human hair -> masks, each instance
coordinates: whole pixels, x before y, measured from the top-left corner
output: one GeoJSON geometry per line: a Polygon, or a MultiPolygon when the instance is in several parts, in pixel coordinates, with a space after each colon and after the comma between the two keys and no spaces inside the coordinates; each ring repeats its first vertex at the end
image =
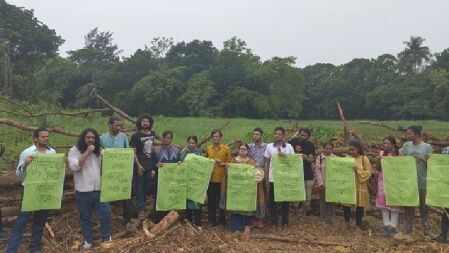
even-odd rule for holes
{"type": "Polygon", "coordinates": [[[275,128],[274,131],[276,132],[277,131],[281,131],[283,135],[284,133],[285,135],[285,129],[282,127],[279,126],[275,128]]]}
{"type": "Polygon", "coordinates": [[[421,137],[422,126],[419,126],[414,125],[410,126],[406,129],[411,131],[419,137],[421,137]]]}
{"type": "Polygon", "coordinates": [[[258,132],[262,135],[264,135],[264,132],[262,128],[258,127],[254,129],[253,132],[253,133],[257,131],[258,132]]]}
{"type": "Polygon", "coordinates": [[[396,140],[395,138],[391,136],[386,136],[388,137],[384,137],[383,140],[383,141],[385,140],[389,140],[391,143],[393,147],[393,149],[397,156],[399,153],[399,152],[396,140]]]}
{"type": "Polygon", "coordinates": [[[47,131],[48,133],[48,129],[44,127],[40,127],[36,129],[35,129],[33,133],[33,137],[36,138],[38,138],[40,134],[40,132],[42,132],[47,131]]]}
{"type": "Polygon", "coordinates": [[[173,139],[173,132],[170,130],[166,130],[162,133],[162,137],[167,137],[165,136],[170,135],[173,139]]]}
{"type": "Polygon", "coordinates": [[[354,146],[357,150],[357,153],[360,155],[365,155],[364,148],[361,142],[357,140],[353,140],[351,141],[350,142],[350,146],[354,146]]]}
{"type": "Polygon", "coordinates": [[[248,151],[249,149],[249,145],[247,143],[243,142],[239,145],[239,149],[241,146],[245,146],[247,149],[248,151]]]}
{"type": "Polygon", "coordinates": [[[331,142],[324,142],[323,144],[323,148],[326,148],[326,146],[332,146],[330,147],[334,148],[334,144],[331,142]]]}
{"type": "Polygon", "coordinates": [[[211,138],[214,134],[219,133],[219,135],[221,138],[223,134],[222,133],[220,129],[215,129],[211,131],[211,138]]]}
{"type": "Polygon", "coordinates": [[[143,128],[141,128],[141,123],[143,119],[148,119],[150,123],[149,129],[151,130],[153,126],[154,122],[153,116],[152,118],[149,114],[143,114],[139,116],[136,121],[136,127],[139,131],[143,128]]]}
{"type": "Polygon", "coordinates": [[[298,132],[301,133],[299,132],[303,132],[307,133],[308,137],[312,136],[311,135],[311,131],[307,128],[303,127],[304,128],[300,128],[298,132]]]}
{"type": "Polygon", "coordinates": [[[195,141],[195,143],[199,143],[198,142],[197,136],[193,135],[187,137],[187,142],[189,142],[191,140],[195,141]]]}
{"type": "Polygon", "coordinates": [[[89,132],[94,134],[95,136],[94,144],[95,148],[96,149],[92,152],[96,155],[99,156],[100,154],[100,140],[98,132],[95,129],[91,128],[86,128],[80,133],[76,146],[78,150],[82,153],[84,153],[87,149],[88,146],[87,145],[85,142],[85,137],[89,132]]]}
{"type": "Polygon", "coordinates": [[[108,121],[108,125],[112,125],[117,121],[121,121],[120,118],[119,118],[115,116],[111,116],[108,121]]]}

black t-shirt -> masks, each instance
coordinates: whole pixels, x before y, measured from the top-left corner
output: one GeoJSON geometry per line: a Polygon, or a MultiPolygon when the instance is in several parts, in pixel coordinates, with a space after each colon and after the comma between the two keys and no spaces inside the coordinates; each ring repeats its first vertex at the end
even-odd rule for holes
{"type": "Polygon", "coordinates": [[[147,169],[152,168],[155,160],[154,154],[154,150],[153,145],[156,137],[155,132],[152,131],[148,134],[144,134],[140,131],[133,134],[130,141],[130,147],[135,148],[137,157],[142,166],[147,169]]]}
{"type": "MultiPolygon", "coordinates": [[[[309,155],[315,155],[315,148],[313,143],[308,140],[307,141],[303,141],[298,138],[294,138],[289,141],[295,151],[295,153],[309,155]]],[[[312,166],[310,162],[309,161],[303,160],[304,174],[304,179],[307,180],[314,180],[312,166]]]]}

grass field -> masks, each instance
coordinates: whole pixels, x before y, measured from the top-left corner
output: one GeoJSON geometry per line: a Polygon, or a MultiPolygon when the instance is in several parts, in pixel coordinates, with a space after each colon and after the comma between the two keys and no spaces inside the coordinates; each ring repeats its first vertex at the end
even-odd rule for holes
{"type": "MultiPolygon", "coordinates": [[[[297,126],[303,126],[311,128],[315,136],[322,140],[325,140],[332,136],[342,134],[342,121],[315,120],[307,121],[273,120],[235,118],[231,119],[219,118],[194,118],[190,117],[180,118],[157,116],[154,128],[159,134],[165,130],[172,130],[174,133],[174,142],[179,145],[184,145],[185,139],[188,135],[197,135],[200,140],[209,134],[210,130],[218,127],[229,121],[230,123],[223,131],[223,142],[229,143],[237,139],[250,141],[252,129],[256,127],[261,127],[266,131],[265,138],[266,142],[270,142],[273,138],[273,129],[277,126],[282,126],[289,130],[297,126]]],[[[107,131],[107,123],[108,117],[99,115],[92,115],[85,117],[80,117],[54,116],[43,118],[34,118],[16,117],[12,118],[10,115],[0,114],[0,118],[9,116],[10,118],[27,125],[34,126],[63,127],[68,130],[78,132],[87,127],[92,127],[102,133],[107,131]]],[[[31,145],[32,141],[31,134],[19,131],[15,128],[3,125],[0,125],[0,143],[6,144],[6,151],[3,157],[10,161],[16,160],[21,150],[31,145]]],[[[376,143],[380,142],[384,136],[391,135],[399,137],[403,137],[403,133],[386,129],[382,127],[366,124],[367,121],[357,120],[349,121],[349,128],[356,131],[358,135],[370,142],[376,143]]],[[[406,127],[413,124],[422,125],[425,130],[434,136],[440,137],[449,136],[449,122],[435,121],[384,121],[383,123],[394,128],[399,127],[406,127]]],[[[56,134],[51,134],[51,145],[57,145],[74,144],[77,138],[56,134]]],[[[125,128],[129,129],[135,127],[130,123],[124,120],[125,128]]],[[[8,164],[4,159],[0,161],[0,168],[5,168],[8,164]]],[[[59,150],[63,153],[67,150],[59,150]]],[[[293,134],[289,132],[288,135],[293,134]]]]}

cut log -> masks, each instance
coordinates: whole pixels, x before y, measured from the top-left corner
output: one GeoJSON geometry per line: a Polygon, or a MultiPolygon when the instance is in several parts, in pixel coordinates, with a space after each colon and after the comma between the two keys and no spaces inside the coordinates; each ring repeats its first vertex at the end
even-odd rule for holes
{"type": "Polygon", "coordinates": [[[175,211],[170,211],[164,218],[149,231],[149,236],[152,240],[153,239],[158,235],[162,234],[167,231],[167,229],[171,226],[176,222],[177,222],[179,218],[179,214],[175,211]]]}

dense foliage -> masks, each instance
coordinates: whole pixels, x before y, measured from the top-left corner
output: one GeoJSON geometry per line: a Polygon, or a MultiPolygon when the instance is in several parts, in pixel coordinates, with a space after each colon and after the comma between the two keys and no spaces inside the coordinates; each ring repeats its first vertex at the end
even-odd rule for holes
{"type": "Polygon", "coordinates": [[[119,46],[113,43],[113,32],[100,32],[96,27],[85,35],[85,46],[80,49],[69,51],[66,58],[58,56],[58,48],[64,41],[55,32],[35,18],[32,11],[16,7],[0,0],[0,84],[2,93],[23,100],[35,102],[57,103],[67,108],[90,107],[97,106],[87,98],[92,88],[96,88],[100,94],[124,110],[134,115],[146,112],[175,116],[212,116],[257,118],[332,119],[338,117],[335,101],[340,101],[344,107],[347,118],[400,119],[449,119],[449,48],[433,55],[424,44],[425,38],[412,36],[409,41],[404,42],[404,50],[395,55],[385,54],[373,59],[354,59],[348,63],[337,66],[330,64],[317,64],[301,69],[295,66],[295,57],[280,58],[276,57],[264,61],[251,50],[243,40],[234,37],[224,42],[221,51],[209,41],[174,42],[171,38],[154,38],[150,45],[136,51],[130,56],[121,58],[119,46]]]}

